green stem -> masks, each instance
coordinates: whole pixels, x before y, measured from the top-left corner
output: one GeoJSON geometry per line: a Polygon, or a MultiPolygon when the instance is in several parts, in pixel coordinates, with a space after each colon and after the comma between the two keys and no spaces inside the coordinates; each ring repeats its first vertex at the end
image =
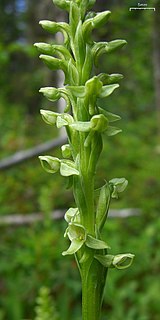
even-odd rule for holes
{"type": "Polygon", "coordinates": [[[106,281],[107,269],[105,268],[97,261],[92,256],[83,264],[82,269],[82,319],[85,320],[100,320],[101,314],[101,310],[105,283],[106,281]]]}

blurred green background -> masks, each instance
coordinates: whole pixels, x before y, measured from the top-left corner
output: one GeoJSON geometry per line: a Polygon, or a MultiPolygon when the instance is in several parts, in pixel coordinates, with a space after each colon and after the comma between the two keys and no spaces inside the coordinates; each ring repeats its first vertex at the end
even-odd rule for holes
{"type": "MultiPolygon", "coordinates": [[[[138,208],[142,212],[139,216],[109,219],[104,232],[104,237],[112,247],[112,253],[133,252],[136,256],[135,261],[130,269],[122,271],[110,270],[105,295],[102,320],[160,320],[160,219],[159,215],[160,173],[160,122],[160,98],[159,94],[160,56],[160,1],[147,1],[149,7],[156,7],[156,11],[150,10],[129,11],[129,8],[137,6],[136,1],[104,1],[98,0],[94,9],[100,11],[109,9],[113,12],[107,25],[95,32],[94,37],[99,40],[112,40],[120,38],[127,40],[128,44],[125,48],[109,55],[104,55],[96,72],[121,73],[125,76],[119,89],[102,104],[108,110],[119,114],[122,118],[120,125],[124,132],[114,137],[104,138],[104,149],[97,172],[97,187],[104,181],[116,177],[124,177],[129,180],[129,186],[120,199],[112,202],[112,208],[138,208]]],[[[48,214],[55,209],[69,208],[74,202],[71,191],[66,190],[65,179],[57,175],[50,175],[43,171],[37,157],[17,165],[0,171],[0,218],[10,215],[21,214],[25,216],[34,213],[43,212],[44,221],[18,226],[12,223],[4,225],[0,219],[0,320],[10,320],[35,319],[37,298],[42,287],[47,287],[50,293],[49,305],[53,301],[54,307],[49,317],[40,320],[52,319],[81,320],[81,285],[76,265],[73,258],[63,258],[61,252],[68,246],[63,236],[66,225],[63,220],[52,221],[48,214]]],[[[58,74],[49,72],[39,59],[33,43],[55,39],[43,31],[38,24],[39,19],[66,20],[65,14],[53,6],[51,0],[0,0],[0,151],[0,161],[18,151],[27,149],[57,137],[59,132],[43,123],[39,114],[41,108],[53,108],[52,104],[45,100],[37,91],[43,86],[56,86],[58,74]]],[[[49,154],[59,156],[60,150],[50,150],[49,154]]]]}

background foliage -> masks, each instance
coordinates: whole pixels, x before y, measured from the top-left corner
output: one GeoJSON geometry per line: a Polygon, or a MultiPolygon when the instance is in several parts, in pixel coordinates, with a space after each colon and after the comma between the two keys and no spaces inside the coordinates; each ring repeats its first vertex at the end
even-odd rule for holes
{"type": "MultiPolygon", "coordinates": [[[[160,234],[159,199],[160,183],[158,179],[160,146],[158,140],[159,127],[157,121],[158,113],[155,101],[154,68],[153,57],[154,53],[153,36],[154,13],[150,11],[130,12],[128,7],[135,6],[135,1],[107,1],[107,4],[99,0],[94,8],[98,11],[109,9],[113,12],[109,24],[95,34],[95,38],[112,40],[118,38],[127,39],[128,46],[117,53],[103,57],[100,63],[100,71],[106,70],[110,73],[117,72],[126,75],[119,90],[104,102],[110,110],[120,114],[123,119],[120,124],[123,130],[122,134],[104,141],[104,150],[97,173],[98,177],[97,187],[106,179],[124,176],[129,180],[129,187],[120,199],[112,204],[112,208],[141,208],[141,216],[123,219],[117,218],[109,220],[105,230],[104,237],[109,242],[115,253],[131,251],[137,255],[133,267],[126,271],[110,271],[106,288],[103,319],[114,320],[136,320],[158,320],[160,312],[159,296],[160,234]]],[[[62,220],[54,222],[49,219],[49,212],[57,208],[68,208],[73,202],[72,194],[67,190],[63,178],[57,175],[49,175],[42,170],[37,158],[0,172],[0,216],[20,213],[27,215],[33,212],[43,212],[45,221],[27,226],[18,227],[1,225],[0,246],[0,320],[38,319],[36,304],[36,298],[41,287],[48,287],[55,306],[55,318],[81,320],[80,309],[81,291],[79,277],[75,263],[71,258],[63,258],[60,253],[67,247],[63,235],[65,224],[62,220]]],[[[39,114],[39,110],[42,106],[48,108],[48,102],[37,93],[41,86],[56,85],[57,76],[48,71],[38,60],[37,53],[31,44],[35,42],[47,40],[48,34],[42,31],[38,24],[39,19],[63,20],[62,12],[55,8],[50,0],[40,0],[36,4],[30,0],[1,0],[0,5],[0,111],[1,159],[6,157],[21,149],[26,149],[57,136],[57,132],[43,123],[39,114]]],[[[46,306],[50,298],[43,297],[45,301],[42,305],[46,306]]],[[[153,6],[155,1],[151,2],[147,4],[153,6]]],[[[59,150],[53,152],[58,156],[59,150]]]]}

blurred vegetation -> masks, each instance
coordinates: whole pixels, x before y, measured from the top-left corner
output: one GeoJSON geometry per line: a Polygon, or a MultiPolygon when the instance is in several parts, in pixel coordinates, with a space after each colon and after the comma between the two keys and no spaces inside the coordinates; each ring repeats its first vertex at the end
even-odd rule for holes
{"type": "MultiPolygon", "coordinates": [[[[108,139],[104,138],[104,149],[99,167],[97,171],[97,187],[101,185],[103,181],[116,177],[126,177],[129,181],[128,189],[118,201],[113,202],[112,208],[141,208],[142,215],[123,219],[110,219],[105,230],[104,237],[110,243],[113,253],[132,251],[137,256],[133,265],[128,271],[110,271],[105,294],[103,319],[114,320],[136,320],[159,320],[160,310],[159,298],[160,232],[159,203],[160,183],[158,176],[160,171],[159,164],[160,148],[158,138],[157,111],[155,103],[155,92],[153,74],[153,22],[154,16],[152,11],[129,12],[129,6],[135,6],[135,1],[124,1],[123,5],[119,0],[113,1],[97,1],[96,10],[110,9],[112,14],[109,24],[96,33],[94,37],[111,40],[119,37],[127,40],[128,44],[126,48],[112,55],[104,56],[100,64],[100,68],[97,72],[105,70],[109,73],[121,73],[125,76],[118,91],[104,102],[107,109],[120,114],[122,118],[120,125],[123,130],[121,135],[108,139]]],[[[52,176],[43,171],[37,158],[0,172],[0,216],[21,213],[25,215],[34,212],[44,212],[44,221],[27,226],[1,226],[0,245],[0,320],[42,319],[36,313],[36,298],[42,296],[42,309],[49,305],[48,309],[52,313],[49,295],[40,288],[49,287],[50,294],[60,319],[71,320],[81,320],[80,309],[81,289],[76,264],[72,258],[65,258],[60,255],[67,245],[63,237],[66,222],[60,221],[50,221],[48,213],[52,210],[59,208],[67,208],[73,204],[72,194],[66,187],[64,179],[57,175],[52,176]]],[[[42,19],[61,20],[61,12],[53,7],[51,1],[40,0],[36,4],[29,0],[2,0],[0,4],[0,88],[0,135],[1,159],[13,154],[19,150],[27,149],[57,136],[56,130],[43,124],[38,110],[42,107],[48,108],[48,102],[38,94],[38,89],[42,86],[56,85],[56,73],[52,74],[38,61],[37,54],[32,45],[35,41],[46,41],[48,36],[38,25],[38,20],[42,19]]],[[[155,1],[151,2],[147,4],[153,6],[155,1]]],[[[59,156],[60,150],[54,151],[59,156]]]]}

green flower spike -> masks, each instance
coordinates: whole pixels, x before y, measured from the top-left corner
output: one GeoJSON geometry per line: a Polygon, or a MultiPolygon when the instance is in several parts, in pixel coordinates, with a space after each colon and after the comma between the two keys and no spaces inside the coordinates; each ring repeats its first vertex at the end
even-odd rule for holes
{"type": "Polygon", "coordinates": [[[46,110],[40,110],[43,120],[49,125],[54,125],[58,128],[64,127],[69,142],[61,147],[62,159],[46,155],[39,157],[43,168],[49,173],[53,174],[57,172],[68,179],[68,187],[72,188],[76,205],[67,210],[64,217],[68,225],[65,234],[70,242],[69,248],[61,254],[65,255],[74,254],[80,272],[82,284],[82,320],[100,320],[103,297],[108,268],[125,269],[131,265],[134,255],[130,253],[115,255],[108,254],[109,246],[103,239],[102,231],[107,220],[108,213],[112,198],[118,198],[119,194],[124,191],[129,182],[124,178],[116,178],[104,183],[99,189],[95,189],[96,183],[96,171],[99,158],[103,148],[103,138],[109,139],[123,130],[111,125],[122,118],[103,107],[99,106],[100,100],[108,98],[119,86],[119,81],[124,77],[118,73],[111,74],[105,73],[95,74],[95,68],[99,63],[100,57],[104,54],[110,54],[121,48],[126,44],[126,40],[118,40],[95,42],[93,38],[95,29],[105,25],[111,15],[110,11],[99,12],[89,11],[97,0],[52,0],[62,10],[67,10],[69,23],[44,20],[39,22],[42,28],[53,35],[58,32],[62,32],[63,38],[62,44],[38,42],[34,44],[40,53],[40,57],[50,70],[62,70],[65,78],[63,88],[47,87],[41,88],[40,91],[49,101],[54,102],[62,98],[66,101],[66,107],[62,113],[46,110]]]}

